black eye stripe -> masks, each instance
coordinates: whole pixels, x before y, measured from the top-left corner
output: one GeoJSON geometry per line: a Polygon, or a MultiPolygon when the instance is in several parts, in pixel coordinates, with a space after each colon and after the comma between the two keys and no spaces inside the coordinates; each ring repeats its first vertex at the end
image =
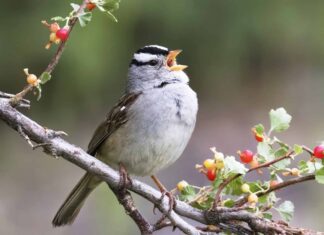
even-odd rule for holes
{"type": "Polygon", "coordinates": [[[137,54],[141,53],[145,53],[155,55],[168,55],[170,51],[166,50],[156,47],[145,47],[140,49],[136,52],[137,54]]]}
{"type": "Polygon", "coordinates": [[[157,64],[158,62],[155,60],[151,60],[147,62],[141,62],[135,59],[131,59],[133,60],[131,61],[130,66],[133,65],[140,66],[149,65],[153,66],[157,64]],[[152,61],[156,61],[156,63],[152,64],[152,61]]]}

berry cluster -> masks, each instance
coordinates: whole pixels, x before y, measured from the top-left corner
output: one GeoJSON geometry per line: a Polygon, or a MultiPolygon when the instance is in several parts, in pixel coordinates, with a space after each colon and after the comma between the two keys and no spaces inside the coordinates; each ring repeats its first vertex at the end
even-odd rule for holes
{"type": "Polygon", "coordinates": [[[262,124],[258,124],[252,128],[252,132],[257,143],[257,149],[255,153],[249,149],[242,150],[237,152],[238,158],[231,156],[227,156],[211,147],[213,157],[205,159],[201,165],[196,164],[196,169],[206,177],[211,183],[209,186],[200,187],[191,185],[185,181],[178,182],[177,188],[179,192],[179,199],[184,201],[200,209],[209,209],[216,206],[230,207],[230,208],[242,206],[247,203],[248,208],[259,216],[271,219],[273,210],[278,212],[286,222],[292,219],[294,205],[289,201],[285,201],[279,205],[277,205],[280,199],[276,197],[276,190],[309,179],[309,175],[313,175],[315,179],[318,183],[324,184],[324,144],[315,146],[313,150],[305,146],[296,144],[292,146],[280,140],[271,134],[274,132],[278,133],[287,130],[291,120],[291,116],[282,108],[271,110],[269,114],[271,126],[267,134],[262,124]],[[265,174],[260,170],[267,169],[265,172],[270,176],[263,175],[263,180],[251,181],[245,180],[245,175],[254,172],[265,174]],[[293,163],[296,158],[308,154],[306,160],[300,160],[297,164],[293,163]]]}
{"type": "Polygon", "coordinates": [[[69,35],[69,30],[70,30],[68,26],[66,26],[62,28],[60,28],[59,24],[56,22],[54,22],[50,24],[46,21],[42,21],[42,24],[46,26],[49,30],[50,31],[49,40],[49,41],[44,48],[49,49],[54,42],[54,44],[58,44],[62,41],[66,41],[68,39],[69,35]]]}

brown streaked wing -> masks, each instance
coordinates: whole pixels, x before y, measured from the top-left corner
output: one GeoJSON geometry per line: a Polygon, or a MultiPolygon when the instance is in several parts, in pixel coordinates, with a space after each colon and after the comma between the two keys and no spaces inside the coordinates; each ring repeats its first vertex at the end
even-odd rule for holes
{"type": "Polygon", "coordinates": [[[101,145],[113,132],[128,121],[127,117],[127,113],[129,109],[129,108],[135,101],[141,93],[129,93],[131,94],[126,94],[122,96],[118,103],[112,109],[108,114],[106,120],[101,123],[97,128],[88,146],[88,148],[87,153],[94,156],[101,145]]]}

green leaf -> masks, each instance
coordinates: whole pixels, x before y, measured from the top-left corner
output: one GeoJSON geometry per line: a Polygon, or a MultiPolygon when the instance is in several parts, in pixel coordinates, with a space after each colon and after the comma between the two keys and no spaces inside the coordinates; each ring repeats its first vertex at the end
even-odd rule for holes
{"type": "Polygon", "coordinates": [[[217,189],[219,186],[223,181],[221,175],[222,174],[217,174],[216,178],[212,183],[214,189],[217,189]]]}
{"type": "Polygon", "coordinates": [[[286,155],[289,151],[290,150],[286,147],[280,147],[280,148],[276,150],[274,154],[276,158],[282,157],[286,155]]]}
{"type": "Polygon", "coordinates": [[[41,74],[39,78],[40,79],[40,83],[43,84],[47,83],[51,78],[51,75],[47,72],[45,72],[41,74]]]}
{"type": "Polygon", "coordinates": [[[81,27],[84,27],[91,21],[92,17],[92,12],[87,12],[85,13],[84,13],[78,16],[78,19],[81,27]]]}
{"type": "Polygon", "coordinates": [[[225,207],[227,207],[231,208],[235,205],[235,201],[232,199],[226,199],[223,203],[225,207]]]}
{"type": "Polygon", "coordinates": [[[74,12],[77,12],[79,10],[80,6],[80,5],[73,3],[70,4],[73,9],[74,12]]]}
{"type": "Polygon", "coordinates": [[[38,92],[37,101],[39,101],[41,99],[42,93],[41,85],[39,83],[36,87],[36,88],[38,92]]]}
{"type": "Polygon", "coordinates": [[[119,6],[120,0],[109,0],[99,1],[100,0],[96,1],[96,4],[99,10],[103,12],[111,19],[116,22],[118,22],[117,18],[111,13],[119,8],[119,6]]]}
{"type": "Polygon", "coordinates": [[[224,165],[225,163],[224,171],[224,175],[228,176],[230,174],[244,174],[246,173],[248,169],[241,163],[236,160],[235,157],[231,156],[228,156],[224,158],[224,165]]]}
{"type": "Polygon", "coordinates": [[[57,17],[52,17],[51,20],[54,21],[66,21],[66,18],[64,18],[60,16],[55,16],[57,17]]]}
{"type": "Polygon", "coordinates": [[[293,216],[294,210],[294,206],[292,202],[290,201],[284,201],[283,203],[278,206],[280,207],[275,208],[279,213],[283,220],[287,222],[291,221],[291,220],[293,216]]]}
{"type": "Polygon", "coordinates": [[[272,216],[273,218],[272,213],[268,212],[263,212],[262,214],[265,219],[266,219],[272,220],[272,216]]]}
{"type": "Polygon", "coordinates": [[[295,144],[293,147],[293,149],[296,155],[299,155],[303,153],[303,147],[299,145],[295,144]]]}
{"type": "Polygon", "coordinates": [[[317,162],[305,161],[303,160],[299,162],[298,167],[300,169],[301,173],[313,173],[318,169],[320,169],[324,166],[321,163],[317,162]]]}
{"type": "Polygon", "coordinates": [[[107,11],[106,10],[106,15],[112,20],[117,23],[118,21],[118,20],[111,12],[107,11]]]}
{"type": "Polygon", "coordinates": [[[179,194],[179,198],[182,202],[183,201],[187,202],[192,200],[196,196],[196,192],[194,188],[190,185],[187,186],[182,190],[180,196],[179,194]]]}
{"type": "Polygon", "coordinates": [[[274,151],[270,145],[268,143],[264,142],[260,142],[259,144],[258,142],[257,150],[258,154],[264,158],[264,162],[266,162],[271,161],[275,159],[274,152],[274,151]]]}
{"type": "Polygon", "coordinates": [[[288,167],[291,163],[291,159],[287,158],[285,159],[284,159],[280,161],[276,162],[278,163],[273,164],[273,167],[275,167],[277,171],[278,170],[283,170],[288,167]]]}
{"type": "Polygon", "coordinates": [[[242,193],[241,187],[243,183],[242,178],[243,177],[238,177],[238,178],[234,180],[226,186],[225,190],[225,194],[238,196],[243,194],[242,193]]]}
{"type": "Polygon", "coordinates": [[[106,3],[102,4],[102,6],[105,10],[106,11],[111,12],[119,9],[119,6],[120,0],[105,0],[105,2],[106,3]]]}
{"type": "Polygon", "coordinates": [[[262,135],[264,132],[264,126],[261,124],[256,125],[254,126],[254,130],[255,130],[257,134],[262,135]]]}
{"type": "Polygon", "coordinates": [[[270,132],[274,130],[278,132],[280,132],[284,131],[288,129],[292,118],[291,115],[288,114],[284,108],[279,108],[275,110],[272,109],[269,114],[270,118],[271,128],[270,127],[270,132]]]}
{"type": "Polygon", "coordinates": [[[318,183],[323,184],[324,184],[324,167],[323,167],[315,172],[315,179],[318,183]]]}

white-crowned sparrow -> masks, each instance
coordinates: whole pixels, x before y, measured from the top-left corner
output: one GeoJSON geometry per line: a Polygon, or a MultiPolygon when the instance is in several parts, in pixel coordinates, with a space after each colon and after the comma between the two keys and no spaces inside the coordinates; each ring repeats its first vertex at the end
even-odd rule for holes
{"type": "MultiPolygon", "coordinates": [[[[129,68],[127,86],[125,94],[96,130],[88,146],[88,153],[115,168],[122,164],[128,173],[139,176],[153,175],[159,171],[175,162],[183,152],[191,136],[195,125],[198,107],[196,94],[188,85],[189,79],[183,71],[187,66],[176,64],[176,56],[182,51],[178,50],[171,51],[164,47],[153,45],[140,48],[134,55],[129,68]]],[[[73,190],[60,208],[52,222],[54,226],[59,226],[72,223],[90,192],[101,183],[101,179],[87,172],[73,190]]]]}

